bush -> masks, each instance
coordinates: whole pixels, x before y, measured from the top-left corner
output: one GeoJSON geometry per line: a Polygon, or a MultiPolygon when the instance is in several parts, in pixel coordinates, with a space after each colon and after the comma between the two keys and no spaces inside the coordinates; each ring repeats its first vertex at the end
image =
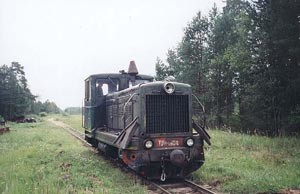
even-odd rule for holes
{"type": "Polygon", "coordinates": [[[62,112],[62,116],[70,116],[70,114],[66,112],[62,112]]]}
{"type": "Polygon", "coordinates": [[[241,123],[241,119],[239,115],[235,114],[234,114],[229,117],[228,125],[234,130],[232,131],[236,131],[243,132],[243,128],[241,123]]]}
{"type": "Polygon", "coordinates": [[[45,112],[40,112],[39,115],[41,117],[46,117],[48,114],[45,112]]]}

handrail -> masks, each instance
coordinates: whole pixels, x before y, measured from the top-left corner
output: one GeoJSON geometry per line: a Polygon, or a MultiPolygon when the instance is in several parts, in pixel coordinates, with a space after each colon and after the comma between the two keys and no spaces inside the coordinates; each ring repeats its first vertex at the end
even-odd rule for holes
{"type": "Polygon", "coordinates": [[[203,118],[199,118],[203,120],[203,128],[207,127],[206,124],[206,123],[205,108],[203,104],[202,104],[198,98],[198,97],[193,94],[192,95],[200,105],[202,108],[203,114],[203,118]]]}
{"type": "Polygon", "coordinates": [[[128,104],[135,95],[137,95],[137,93],[133,93],[135,94],[132,94],[126,102],[123,107],[123,113],[122,118],[123,116],[124,128],[126,124],[125,118],[125,114],[126,108],[128,104]]]}
{"type": "Polygon", "coordinates": [[[202,108],[202,109],[205,114],[205,108],[204,107],[198,98],[198,97],[193,94],[191,95],[195,98],[202,108]]]}

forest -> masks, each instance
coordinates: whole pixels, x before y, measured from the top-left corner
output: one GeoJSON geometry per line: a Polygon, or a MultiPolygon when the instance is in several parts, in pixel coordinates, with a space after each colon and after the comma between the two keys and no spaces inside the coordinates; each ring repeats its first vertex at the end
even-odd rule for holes
{"type": "Polygon", "coordinates": [[[24,67],[20,63],[16,62],[12,62],[10,66],[4,65],[0,66],[0,119],[10,120],[30,114],[38,114],[42,112],[49,113],[59,113],[61,110],[55,103],[48,100],[44,102],[38,101],[37,98],[38,96],[32,94],[28,86],[27,80],[25,74],[24,67]]]}
{"type": "Polygon", "coordinates": [[[210,127],[222,128],[226,130],[273,136],[300,134],[300,0],[255,0],[251,1],[235,0],[227,0],[226,5],[221,12],[214,6],[206,17],[198,12],[185,28],[183,38],[175,47],[168,50],[165,59],[157,58],[156,65],[156,80],[162,80],[168,76],[174,76],[177,81],[189,83],[197,97],[200,98],[205,108],[207,122],[210,127]]]}

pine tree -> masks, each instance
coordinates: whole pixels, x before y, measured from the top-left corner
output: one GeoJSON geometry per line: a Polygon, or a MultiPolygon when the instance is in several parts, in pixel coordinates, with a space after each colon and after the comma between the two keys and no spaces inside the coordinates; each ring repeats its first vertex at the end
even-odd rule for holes
{"type": "Polygon", "coordinates": [[[0,67],[0,77],[1,75],[0,84],[0,114],[6,119],[11,119],[15,117],[21,116],[30,111],[30,104],[35,100],[35,96],[31,94],[27,84],[27,80],[25,76],[24,67],[17,62],[12,62],[11,66],[4,65],[0,67]]]}

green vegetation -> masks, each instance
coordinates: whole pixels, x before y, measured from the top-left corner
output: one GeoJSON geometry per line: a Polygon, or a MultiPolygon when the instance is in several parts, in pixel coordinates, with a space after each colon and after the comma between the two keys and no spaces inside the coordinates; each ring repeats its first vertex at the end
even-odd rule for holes
{"type": "Polygon", "coordinates": [[[40,112],[39,115],[41,117],[46,117],[48,114],[45,112],[40,112]]]}
{"type": "Polygon", "coordinates": [[[275,1],[265,0],[252,1],[242,0],[227,0],[226,5],[221,12],[214,6],[207,17],[198,12],[184,30],[182,41],[172,49],[167,52],[166,63],[158,58],[156,64],[156,73],[158,81],[172,74],[179,81],[188,83],[192,86],[194,94],[200,98],[205,107],[206,112],[209,116],[208,121],[211,126],[219,128],[226,126],[236,130],[245,132],[249,130],[258,129],[262,133],[274,136],[289,134],[300,133],[300,106],[299,102],[300,96],[300,60],[299,53],[300,49],[299,6],[299,1],[291,0],[292,1],[280,0],[275,1]]]}
{"type": "Polygon", "coordinates": [[[54,113],[59,114],[57,113],[63,112],[61,110],[55,103],[48,100],[47,100],[44,102],[39,101],[35,102],[35,101],[31,104],[30,109],[30,113],[34,114],[49,113],[54,113]]]}
{"type": "Polygon", "coordinates": [[[67,108],[63,111],[69,114],[74,115],[79,114],[77,115],[81,114],[81,110],[82,112],[81,107],[69,107],[67,108]]]}
{"type": "MultiPolygon", "coordinates": [[[[11,132],[0,135],[0,193],[124,193],[146,193],[146,188],[134,183],[134,179],[111,164],[100,156],[95,154],[64,131],[44,121],[38,123],[10,124],[11,132]]],[[[300,142],[295,138],[274,138],[246,135],[215,130],[208,131],[212,137],[212,146],[205,148],[206,161],[203,167],[193,174],[194,180],[217,187],[222,191],[234,193],[248,193],[277,192],[283,189],[300,189],[300,142]]],[[[78,129],[81,125],[81,115],[66,116],[58,115],[51,116],[68,124],[78,129]]]]}
{"type": "Polygon", "coordinates": [[[11,119],[15,117],[22,116],[29,111],[30,104],[34,101],[36,97],[32,95],[28,87],[27,80],[25,77],[24,67],[17,62],[12,62],[10,66],[4,65],[0,66],[0,114],[6,119],[11,119]]]}
{"type": "Polygon", "coordinates": [[[209,132],[212,137],[212,145],[210,148],[206,148],[205,157],[206,155],[206,161],[203,167],[194,174],[194,179],[221,188],[222,191],[233,193],[269,193],[278,192],[283,189],[292,188],[300,189],[300,142],[295,138],[273,138],[247,135],[236,133],[232,133],[216,130],[210,130],[209,132]]]}
{"type": "Polygon", "coordinates": [[[0,136],[0,193],[6,194],[33,193],[128,193],[146,193],[146,189],[134,183],[134,179],[127,174],[123,173],[120,169],[112,166],[109,161],[104,160],[102,157],[94,153],[64,131],[46,122],[42,122],[31,124],[10,124],[11,131],[0,136]]]}
{"type": "Polygon", "coordinates": [[[54,114],[56,115],[52,115],[50,116],[56,119],[54,120],[58,120],[61,121],[70,126],[74,128],[83,132],[84,132],[84,129],[82,127],[82,115],[74,115],[60,114],[62,115],[54,114]]]}
{"type": "MultiPolygon", "coordinates": [[[[300,168],[300,142],[295,138],[273,138],[258,136],[253,136],[237,133],[233,133],[216,130],[210,130],[209,132],[212,137],[213,146],[205,148],[206,161],[203,167],[193,174],[194,180],[217,187],[222,191],[234,193],[240,193],[277,192],[283,189],[292,188],[300,189],[300,168]]],[[[54,115],[56,119],[62,121],[71,126],[77,129],[81,129],[81,115],[70,115],[68,116],[54,115]]]]}

